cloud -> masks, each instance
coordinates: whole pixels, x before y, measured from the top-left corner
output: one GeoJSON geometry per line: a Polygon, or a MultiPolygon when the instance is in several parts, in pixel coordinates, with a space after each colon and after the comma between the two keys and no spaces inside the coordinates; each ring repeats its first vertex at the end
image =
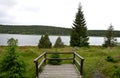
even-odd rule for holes
{"type": "Polygon", "coordinates": [[[0,0],[0,5],[11,7],[15,5],[16,4],[15,0],[0,0]]]}
{"type": "Polygon", "coordinates": [[[4,13],[5,14],[0,13],[0,24],[10,24],[14,23],[13,20],[15,18],[9,15],[4,13]]]}
{"type": "Polygon", "coordinates": [[[25,11],[34,12],[38,12],[38,9],[40,8],[36,7],[26,7],[21,10],[25,11]]]}
{"type": "Polygon", "coordinates": [[[33,12],[35,11],[35,12],[39,10],[40,8],[40,2],[39,4],[40,0],[16,0],[17,4],[13,9],[15,11],[23,11],[28,12],[26,11],[33,12]]]}
{"type": "Polygon", "coordinates": [[[0,17],[3,17],[1,18],[0,19],[0,23],[15,24],[38,24],[36,25],[45,24],[49,25],[64,26],[71,26],[74,16],[77,7],[78,1],[68,0],[70,1],[60,0],[62,1],[52,0],[0,0],[0,17]],[[71,7],[75,5],[76,5],[76,7],[71,7]],[[64,24],[65,23],[67,24],[64,24]]]}
{"type": "Polygon", "coordinates": [[[0,24],[5,24],[12,23],[12,18],[13,18],[9,13],[8,11],[11,9],[16,5],[16,1],[14,0],[0,0],[0,24]]]}
{"type": "Polygon", "coordinates": [[[93,0],[0,0],[0,24],[24,24],[31,25],[29,24],[41,25],[39,24],[47,25],[60,26],[67,27],[71,27],[72,24],[74,19],[75,19],[75,14],[76,14],[79,2],[81,2],[83,9],[85,17],[87,23],[88,29],[106,29],[109,25],[111,23],[117,27],[114,28],[119,29],[120,21],[119,23],[120,17],[120,9],[119,11],[120,4],[119,6],[120,0],[97,0],[99,1],[93,0]],[[102,3],[102,7],[101,5],[102,3]]]}
{"type": "Polygon", "coordinates": [[[1,18],[7,15],[7,13],[6,12],[0,11],[0,18],[1,18]]]}

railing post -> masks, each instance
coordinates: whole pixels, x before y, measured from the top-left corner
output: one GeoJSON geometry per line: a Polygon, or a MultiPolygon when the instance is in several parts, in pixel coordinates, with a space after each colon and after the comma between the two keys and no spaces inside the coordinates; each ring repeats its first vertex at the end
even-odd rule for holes
{"type": "Polygon", "coordinates": [[[80,75],[83,75],[83,63],[84,59],[81,59],[81,63],[80,70],[80,75]]]}
{"type": "Polygon", "coordinates": [[[45,52],[44,56],[45,60],[44,63],[46,66],[46,54],[45,52]]]}
{"type": "Polygon", "coordinates": [[[35,61],[36,67],[36,78],[38,78],[38,61],[35,61]]]}
{"type": "Polygon", "coordinates": [[[73,51],[73,64],[75,64],[75,53],[73,51]]]}

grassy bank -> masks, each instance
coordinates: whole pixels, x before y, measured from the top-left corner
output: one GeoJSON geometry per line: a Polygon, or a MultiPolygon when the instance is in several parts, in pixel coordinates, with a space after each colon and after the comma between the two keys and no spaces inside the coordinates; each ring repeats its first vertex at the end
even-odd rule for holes
{"type": "MultiPolygon", "coordinates": [[[[66,52],[64,51],[68,52],[71,51],[75,51],[85,58],[84,65],[84,78],[94,78],[96,76],[100,76],[101,78],[120,78],[117,76],[120,76],[120,69],[119,71],[120,67],[120,49],[119,49],[120,47],[115,47],[111,49],[100,47],[94,47],[84,48],[80,48],[64,47],[66,48],[61,48],[57,49],[57,51],[66,52]],[[108,61],[110,62],[106,61],[110,59],[108,57],[112,58],[114,60],[112,61],[108,61]],[[116,77],[115,76],[116,74],[116,77]]],[[[30,47],[18,47],[17,53],[18,52],[20,54],[20,58],[25,61],[26,65],[26,71],[25,76],[28,78],[35,78],[35,66],[33,62],[34,59],[42,53],[46,51],[50,51],[55,52],[56,50],[55,48],[49,49],[38,49],[37,47],[33,47],[29,46],[30,47]]],[[[0,57],[4,54],[6,47],[0,47],[0,57]]],[[[65,63],[64,61],[63,63],[65,63]]],[[[67,55],[66,56],[67,58],[67,55]]]]}

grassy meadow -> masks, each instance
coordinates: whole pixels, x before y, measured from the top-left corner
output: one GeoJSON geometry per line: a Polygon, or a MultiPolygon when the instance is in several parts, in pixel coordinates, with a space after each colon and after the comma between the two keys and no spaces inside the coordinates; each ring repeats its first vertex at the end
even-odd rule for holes
{"type": "MultiPolygon", "coordinates": [[[[120,78],[120,47],[114,47],[110,49],[101,47],[99,46],[92,46],[88,48],[78,48],[68,47],[62,48],[58,48],[57,51],[61,52],[67,52],[74,51],[81,55],[81,56],[85,58],[84,65],[84,73],[83,78],[96,78],[96,76],[99,76],[101,78],[120,78]]],[[[42,53],[47,51],[48,53],[48,51],[53,52],[55,52],[56,50],[55,48],[49,49],[38,49],[38,47],[26,46],[22,47],[18,47],[17,50],[17,51],[20,56],[20,59],[24,60],[24,61],[26,64],[26,70],[25,74],[26,78],[35,78],[35,65],[33,61],[34,61],[34,59],[42,53]]],[[[1,46],[0,49],[0,56],[1,58],[6,50],[6,47],[1,46]]],[[[68,55],[64,55],[64,57],[68,57],[68,55]]],[[[65,61],[61,63],[66,63],[65,61]]],[[[63,56],[62,54],[61,57],[63,56]]],[[[68,64],[68,61],[67,62],[68,64]]]]}

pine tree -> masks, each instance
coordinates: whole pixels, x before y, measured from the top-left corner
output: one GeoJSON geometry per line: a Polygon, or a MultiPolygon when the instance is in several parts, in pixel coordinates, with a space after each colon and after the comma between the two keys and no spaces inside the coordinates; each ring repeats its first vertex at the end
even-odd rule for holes
{"type": "Polygon", "coordinates": [[[44,38],[42,34],[40,41],[39,39],[39,41],[38,48],[42,48],[44,43],[44,38]]]}
{"type": "Polygon", "coordinates": [[[61,39],[61,37],[58,37],[54,45],[55,48],[60,48],[64,47],[64,45],[61,39]]]}
{"type": "Polygon", "coordinates": [[[40,41],[39,39],[38,48],[52,48],[52,43],[50,41],[48,34],[44,34],[46,35],[42,35],[40,41]]]}
{"type": "Polygon", "coordinates": [[[83,6],[79,5],[78,11],[76,15],[75,21],[74,21],[71,34],[70,39],[70,45],[72,46],[76,46],[80,47],[89,46],[88,40],[89,40],[87,33],[87,28],[86,23],[82,9],[82,7],[83,6]]]}
{"type": "Polygon", "coordinates": [[[18,41],[12,38],[8,40],[8,48],[6,52],[2,58],[2,60],[0,62],[0,78],[24,78],[25,66],[24,62],[21,60],[19,58],[18,54],[16,52],[17,42],[18,41]]]}
{"type": "Polygon", "coordinates": [[[115,42],[118,40],[114,38],[114,31],[113,33],[114,29],[112,25],[111,24],[106,32],[106,35],[103,46],[106,47],[111,47],[115,46],[115,42]]]}
{"type": "Polygon", "coordinates": [[[44,39],[44,48],[52,48],[52,43],[50,41],[48,34],[45,34],[44,39]]]}

